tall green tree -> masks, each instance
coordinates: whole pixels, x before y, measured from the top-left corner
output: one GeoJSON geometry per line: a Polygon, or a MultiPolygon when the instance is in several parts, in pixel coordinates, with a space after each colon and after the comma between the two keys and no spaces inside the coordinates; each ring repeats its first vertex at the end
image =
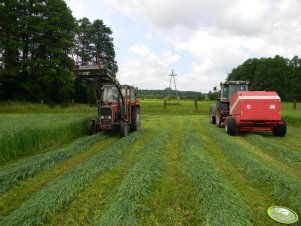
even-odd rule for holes
{"type": "MultiPolygon", "coordinates": [[[[96,20],[92,22],[87,18],[83,18],[77,21],[78,26],[77,28],[77,32],[75,36],[75,40],[76,42],[74,51],[76,56],[76,60],[78,64],[94,64],[101,63],[105,64],[109,68],[115,77],[118,70],[117,62],[115,60],[115,53],[112,35],[112,31],[109,27],[104,24],[102,20],[96,20]]],[[[75,90],[74,95],[75,100],[81,102],[94,102],[94,94],[89,86],[79,80],[81,79],[76,78],[75,83],[75,90]]]]}
{"type": "Polygon", "coordinates": [[[112,71],[115,76],[118,70],[117,62],[115,60],[115,53],[112,35],[112,30],[104,24],[102,20],[95,20],[92,25],[92,37],[91,37],[93,49],[93,53],[95,57],[99,57],[102,62],[107,65],[108,68],[112,71]]]}
{"type": "Polygon", "coordinates": [[[251,90],[259,90],[276,91],[280,96],[284,100],[291,101],[294,99],[301,100],[301,87],[301,64],[300,60],[296,55],[292,60],[276,55],[275,57],[271,58],[249,59],[242,64],[232,70],[232,72],[228,75],[227,80],[248,80],[251,82],[250,87],[251,90]]]}
{"type": "Polygon", "coordinates": [[[63,102],[67,100],[73,86],[73,76],[71,72],[72,62],[68,55],[74,44],[74,37],[76,25],[71,12],[63,0],[27,0],[19,1],[15,0],[11,1],[1,0],[1,10],[5,13],[0,15],[0,26],[1,38],[0,43],[2,51],[2,68],[0,72],[0,80],[3,90],[0,94],[2,99],[13,98],[32,100],[38,100],[43,99],[47,101],[63,102]]]}
{"type": "Polygon", "coordinates": [[[17,92],[17,82],[19,79],[19,73],[20,69],[19,62],[19,49],[22,44],[19,38],[18,24],[19,12],[18,14],[19,9],[17,0],[0,0],[0,42],[1,58],[0,81],[1,87],[0,91],[0,95],[7,99],[12,99],[16,90],[17,92]]]}

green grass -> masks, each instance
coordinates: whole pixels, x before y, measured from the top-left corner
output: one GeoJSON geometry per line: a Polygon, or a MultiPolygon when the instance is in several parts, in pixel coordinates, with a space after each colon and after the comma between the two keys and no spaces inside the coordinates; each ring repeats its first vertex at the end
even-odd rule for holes
{"type": "Polygon", "coordinates": [[[289,126],[294,126],[301,127],[301,103],[297,103],[297,109],[293,109],[293,103],[289,103],[285,102],[281,104],[282,113],[282,117],[286,122],[288,125],[289,126]]]}
{"type": "MultiPolygon", "coordinates": [[[[50,220],[45,223],[48,225],[91,225],[93,221],[94,214],[93,214],[95,210],[99,211],[102,210],[106,203],[107,197],[112,191],[112,190],[118,186],[126,174],[128,169],[133,163],[133,161],[137,155],[142,151],[152,137],[157,134],[160,129],[153,123],[149,121],[143,120],[143,127],[142,127],[144,135],[138,140],[130,146],[130,150],[124,153],[122,162],[112,169],[96,177],[92,184],[83,191],[78,198],[73,201],[70,205],[65,207],[54,213],[49,216],[50,220]]],[[[157,123],[163,123],[161,118],[159,118],[157,123]]],[[[145,116],[144,114],[143,118],[144,120],[145,116]]]]}
{"type": "Polygon", "coordinates": [[[201,206],[199,209],[199,214],[203,219],[201,223],[203,225],[251,225],[248,205],[244,201],[235,188],[233,188],[229,182],[224,177],[223,173],[210,157],[204,151],[204,145],[197,136],[196,131],[193,129],[194,125],[191,121],[186,124],[187,126],[183,132],[183,136],[182,153],[185,164],[188,169],[188,173],[192,181],[194,182],[198,189],[198,197],[201,201],[201,206]]]}
{"type": "MultiPolygon", "coordinates": [[[[87,107],[86,114],[72,113],[72,108],[49,109],[60,114],[37,114],[39,106],[27,110],[22,104],[10,114],[0,114],[0,153],[7,144],[21,148],[16,159],[1,163],[0,182],[4,186],[0,195],[0,225],[34,225],[39,224],[62,225],[89,225],[93,224],[120,225],[226,225],[278,225],[266,216],[266,209],[272,205],[282,205],[291,208],[301,215],[301,203],[300,144],[300,130],[298,122],[301,117],[299,109],[293,111],[291,103],[282,103],[282,117],[293,117],[297,122],[288,121],[288,132],[285,137],[275,138],[269,133],[248,133],[234,137],[228,136],[224,130],[209,124],[208,113],[209,105],[215,101],[199,101],[199,108],[195,110],[193,100],[174,102],[168,105],[166,111],[163,106],[163,100],[142,100],[142,131],[116,141],[118,135],[102,140],[103,136],[99,134],[99,143],[96,137],[83,137],[71,143],[69,141],[85,133],[87,123],[96,112],[96,108],[87,107]]],[[[10,149],[13,159],[17,149],[10,149]]]]}
{"type": "Polygon", "coordinates": [[[113,190],[111,195],[110,195],[108,203],[103,212],[97,213],[94,219],[94,225],[137,225],[138,223],[136,215],[136,212],[139,208],[139,203],[143,197],[147,196],[150,191],[150,188],[156,178],[160,175],[162,167],[160,159],[160,151],[161,151],[165,141],[168,137],[170,135],[168,129],[165,129],[152,138],[135,159],[133,166],[129,168],[128,173],[116,190],[113,190]]]}
{"type": "Polygon", "coordinates": [[[89,159],[83,163],[75,167],[56,178],[46,186],[46,187],[26,201],[18,208],[0,222],[0,225],[33,225],[40,224],[47,219],[48,215],[74,200],[83,189],[89,185],[96,176],[117,165],[121,161],[123,152],[127,150],[129,146],[144,134],[141,132],[135,132],[129,136],[121,139],[110,146],[98,154],[89,159]]]}
{"type": "MultiPolygon", "coordinates": [[[[202,218],[201,216],[197,214],[200,203],[197,197],[197,189],[187,175],[187,171],[182,160],[180,148],[182,144],[182,132],[185,125],[182,116],[169,117],[171,118],[173,127],[171,131],[172,136],[169,137],[164,147],[164,149],[161,153],[162,171],[161,175],[154,185],[150,195],[145,198],[142,203],[142,206],[138,212],[139,225],[198,225],[202,218]]],[[[195,118],[197,116],[190,116],[195,118]]]]}
{"type": "Polygon", "coordinates": [[[291,165],[294,166],[298,166],[300,170],[301,168],[301,152],[299,152],[291,148],[285,146],[281,146],[276,142],[268,137],[263,136],[256,134],[252,133],[245,136],[246,140],[253,145],[260,147],[263,150],[276,158],[281,161],[291,165]]]}
{"type": "Polygon", "coordinates": [[[36,155],[33,157],[19,162],[2,169],[0,173],[0,192],[5,191],[9,187],[15,184],[19,181],[35,176],[36,174],[48,169],[60,162],[70,158],[90,148],[91,145],[104,139],[106,136],[98,134],[94,136],[80,138],[72,143],[66,147],[53,150],[49,152],[36,155]]]}
{"type": "Polygon", "coordinates": [[[141,103],[141,108],[143,112],[143,113],[152,114],[163,114],[192,115],[207,114],[209,111],[209,107],[212,102],[213,101],[198,101],[198,107],[196,110],[194,100],[180,100],[178,104],[178,102],[174,100],[170,101],[167,101],[167,105],[165,109],[164,106],[164,100],[142,100],[141,103]]]}
{"type": "Polygon", "coordinates": [[[292,177],[285,172],[279,169],[274,165],[264,160],[247,148],[241,145],[238,141],[241,138],[228,136],[225,132],[215,127],[214,128],[208,125],[207,130],[208,128],[212,136],[217,138],[216,141],[223,149],[225,153],[233,163],[241,167],[242,170],[250,176],[263,183],[269,184],[273,186],[274,188],[272,192],[276,200],[293,209],[300,213],[301,211],[301,182],[299,179],[292,177]]]}
{"type": "Polygon", "coordinates": [[[54,166],[35,175],[35,176],[18,182],[18,184],[9,188],[7,192],[0,193],[0,221],[5,217],[9,215],[12,211],[16,209],[24,202],[38,192],[45,188],[51,181],[80,164],[84,163],[86,160],[98,154],[118,140],[120,138],[117,136],[110,136],[108,138],[94,144],[89,149],[74,156],[64,161],[58,163],[54,166]]]}
{"type": "Polygon", "coordinates": [[[77,104],[77,103],[73,105],[71,104],[49,104],[33,103],[18,101],[0,101],[0,113],[18,114],[23,113],[21,114],[28,113],[95,113],[96,109],[96,108],[95,104],[90,105],[86,104],[77,104]]]}
{"type": "Polygon", "coordinates": [[[76,114],[28,114],[22,115],[18,114],[16,115],[1,115],[0,120],[0,163],[7,162],[5,161],[22,157],[26,155],[33,154],[57,144],[69,141],[69,140],[80,136],[86,132],[87,125],[92,115],[76,114]]]}

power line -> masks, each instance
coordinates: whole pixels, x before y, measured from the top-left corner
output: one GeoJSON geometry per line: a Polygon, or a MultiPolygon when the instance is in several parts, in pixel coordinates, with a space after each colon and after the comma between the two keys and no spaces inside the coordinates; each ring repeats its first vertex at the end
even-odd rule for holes
{"type": "Polygon", "coordinates": [[[179,102],[178,92],[176,87],[176,83],[175,76],[177,76],[177,74],[175,74],[173,68],[171,71],[171,74],[169,74],[170,78],[170,83],[168,91],[167,99],[169,99],[171,90],[172,90],[171,88],[172,80],[174,83],[175,90],[176,94],[176,98],[179,102]]]}

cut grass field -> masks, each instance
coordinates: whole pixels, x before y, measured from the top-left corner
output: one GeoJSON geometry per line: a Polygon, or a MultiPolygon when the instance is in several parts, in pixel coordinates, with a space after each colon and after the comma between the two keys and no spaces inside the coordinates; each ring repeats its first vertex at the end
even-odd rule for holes
{"type": "MultiPolygon", "coordinates": [[[[36,148],[24,148],[19,158],[2,163],[0,175],[0,225],[155,225],[280,225],[268,217],[266,213],[267,208],[273,205],[283,205],[295,210],[301,218],[301,130],[298,123],[289,125],[286,137],[273,137],[271,133],[245,133],[235,137],[228,136],[223,129],[209,123],[207,112],[211,102],[199,103],[198,110],[194,110],[194,101],[182,101],[178,104],[169,104],[165,110],[161,101],[142,101],[142,131],[131,133],[128,137],[119,139],[118,134],[108,134],[77,138],[86,130],[84,125],[92,114],[84,115],[78,113],[62,112],[55,114],[2,114],[9,119],[18,117],[25,122],[19,135],[15,139],[23,136],[30,139],[26,134],[31,124],[42,131],[39,140],[47,142],[36,148]],[[71,127],[70,132],[65,138],[59,139],[47,134],[51,129],[55,132],[56,127],[50,123],[41,127],[35,126],[34,121],[42,122],[46,117],[50,121],[55,119],[57,128],[71,127]],[[70,125],[78,121],[78,130],[70,125]]],[[[298,118],[297,110],[290,110],[291,104],[283,104],[283,115],[298,118]]],[[[3,125],[10,120],[2,120],[3,125]]],[[[11,129],[18,130],[18,126],[11,129]]]]}

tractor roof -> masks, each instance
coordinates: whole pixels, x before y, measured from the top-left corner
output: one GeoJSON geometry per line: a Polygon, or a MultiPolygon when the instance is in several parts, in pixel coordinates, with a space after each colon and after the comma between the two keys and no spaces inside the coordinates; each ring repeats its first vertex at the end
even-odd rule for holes
{"type": "Polygon", "coordinates": [[[221,82],[220,84],[221,86],[228,85],[249,85],[250,82],[248,81],[224,81],[226,82],[221,82]]]}

